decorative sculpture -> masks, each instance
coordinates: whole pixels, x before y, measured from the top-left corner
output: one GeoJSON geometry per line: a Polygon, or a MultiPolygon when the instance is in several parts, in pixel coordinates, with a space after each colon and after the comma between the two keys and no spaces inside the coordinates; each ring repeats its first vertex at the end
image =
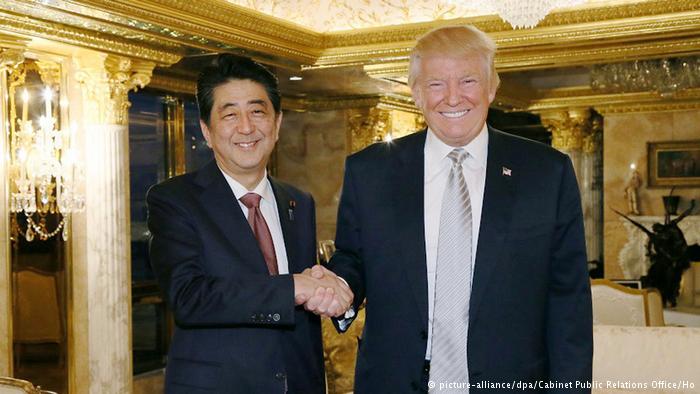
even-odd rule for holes
{"type": "Polygon", "coordinates": [[[632,172],[624,190],[627,201],[628,207],[628,215],[640,215],[640,212],[638,208],[638,190],[642,183],[641,177],[634,164],[631,167],[632,172]]]}
{"type": "Polygon", "coordinates": [[[676,306],[680,288],[680,283],[683,272],[690,267],[690,261],[688,255],[688,245],[683,234],[677,224],[691,213],[695,205],[695,200],[691,200],[691,206],[675,219],[670,220],[670,214],[666,212],[664,224],[656,223],[652,225],[652,231],[617,210],[613,209],[617,214],[623,217],[647,234],[649,238],[647,245],[647,254],[652,262],[646,276],[640,277],[643,287],[655,287],[661,292],[664,304],[668,304],[672,307],[676,306]]]}

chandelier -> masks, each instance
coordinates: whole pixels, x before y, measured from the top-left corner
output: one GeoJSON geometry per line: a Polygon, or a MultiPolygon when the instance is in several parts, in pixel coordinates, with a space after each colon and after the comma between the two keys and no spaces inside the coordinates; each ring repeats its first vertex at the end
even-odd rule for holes
{"type": "Polygon", "coordinates": [[[549,14],[553,10],[559,8],[572,7],[582,4],[587,0],[474,0],[475,8],[485,10],[488,12],[498,14],[502,19],[510,24],[514,29],[523,28],[533,28],[549,14]]]}
{"type": "Polygon", "coordinates": [[[592,67],[590,75],[592,89],[611,93],[629,92],[652,91],[665,98],[673,97],[679,91],[691,88],[700,87],[700,57],[680,57],[667,59],[641,60],[631,62],[597,65],[592,67]]]}
{"type": "Polygon", "coordinates": [[[69,214],[84,210],[85,204],[84,196],[75,191],[75,183],[82,175],[82,166],[78,163],[74,146],[75,138],[75,128],[59,130],[57,119],[53,113],[54,90],[47,86],[43,92],[43,114],[38,117],[38,128],[29,116],[30,96],[26,88],[22,92],[21,99],[22,105],[21,116],[13,120],[17,127],[13,127],[10,140],[11,154],[10,174],[11,184],[11,212],[25,215],[27,227],[23,234],[27,241],[33,241],[36,235],[43,241],[55,236],[60,232],[63,240],[68,240],[69,224],[69,214]],[[57,214],[60,219],[53,230],[48,229],[47,218],[48,214],[57,214]]]}

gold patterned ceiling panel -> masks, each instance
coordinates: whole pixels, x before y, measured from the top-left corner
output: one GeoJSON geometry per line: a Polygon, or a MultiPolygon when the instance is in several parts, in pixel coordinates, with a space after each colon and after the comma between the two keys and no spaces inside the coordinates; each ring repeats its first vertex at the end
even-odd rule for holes
{"type": "MultiPolygon", "coordinates": [[[[464,18],[471,18],[488,15],[478,3],[473,0],[226,0],[231,3],[254,10],[279,19],[288,21],[318,32],[330,32],[401,25],[464,18]]],[[[631,0],[588,0],[585,5],[576,9],[583,9],[603,5],[621,5],[640,2],[631,0]]]]}

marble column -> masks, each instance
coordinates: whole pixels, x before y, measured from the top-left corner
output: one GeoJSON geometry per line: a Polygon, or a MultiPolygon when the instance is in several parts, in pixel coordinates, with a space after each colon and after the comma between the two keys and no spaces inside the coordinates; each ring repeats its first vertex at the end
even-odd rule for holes
{"type": "Polygon", "coordinates": [[[71,105],[71,119],[79,121],[79,137],[80,151],[85,167],[84,191],[86,198],[86,210],[74,216],[72,226],[72,298],[69,330],[72,340],[69,361],[69,387],[71,393],[110,394],[130,393],[132,389],[130,235],[129,188],[128,90],[145,86],[149,81],[154,64],[110,55],[92,53],[75,57],[70,67],[69,90],[72,102],[78,99],[79,105],[71,105]]]}
{"type": "Polygon", "coordinates": [[[603,183],[602,140],[603,124],[601,115],[594,114],[591,118],[590,127],[584,134],[583,140],[581,169],[582,173],[582,179],[585,185],[582,189],[582,201],[587,244],[587,249],[589,260],[596,260],[602,262],[603,256],[603,183]]]}
{"type": "Polygon", "coordinates": [[[588,108],[583,109],[575,108],[567,111],[563,110],[547,112],[540,114],[542,123],[552,134],[552,146],[568,155],[571,159],[580,189],[585,231],[586,235],[588,260],[602,260],[602,215],[601,211],[602,197],[602,177],[601,148],[600,144],[602,128],[602,123],[588,108]]]}
{"type": "Polygon", "coordinates": [[[16,48],[8,48],[0,45],[0,130],[6,131],[0,138],[0,153],[2,157],[0,161],[0,177],[5,180],[0,188],[0,314],[4,317],[0,326],[0,376],[12,376],[12,309],[10,241],[10,226],[9,171],[9,160],[5,159],[9,154],[9,119],[6,111],[8,107],[7,98],[8,89],[7,84],[7,72],[23,61],[23,50],[16,48]]]}

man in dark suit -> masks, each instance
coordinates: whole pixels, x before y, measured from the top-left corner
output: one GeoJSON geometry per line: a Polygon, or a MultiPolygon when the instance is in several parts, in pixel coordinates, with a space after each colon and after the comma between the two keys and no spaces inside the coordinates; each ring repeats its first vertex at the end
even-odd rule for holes
{"type": "MultiPolygon", "coordinates": [[[[423,111],[429,129],[388,143],[375,144],[347,159],[337,224],[336,249],[329,268],[347,282],[355,295],[353,307],[356,311],[366,297],[366,321],[357,357],[355,393],[463,392],[484,389],[511,392],[508,385],[538,391],[591,391],[585,387],[592,377],[592,314],[580,199],[574,172],[569,157],[547,146],[506,134],[485,125],[488,110],[500,82],[494,67],[495,44],[486,34],[470,26],[438,28],[419,39],[411,56],[409,81],[416,105],[423,111]]],[[[352,311],[336,323],[342,331],[352,322],[352,311]]]]}
{"type": "Polygon", "coordinates": [[[203,133],[216,159],[199,171],[170,179],[152,188],[148,194],[151,261],[166,300],[175,315],[176,327],[168,357],[165,390],[168,394],[225,393],[325,393],[325,387],[320,322],[318,316],[306,311],[300,304],[313,301],[313,307],[329,314],[346,309],[352,299],[351,292],[328,276],[313,279],[310,268],[315,262],[315,222],[314,203],[310,195],[266,175],[266,165],[277,140],[282,117],[276,77],[261,65],[250,60],[222,54],[201,73],[197,86],[197,96],[203,133]]]}

